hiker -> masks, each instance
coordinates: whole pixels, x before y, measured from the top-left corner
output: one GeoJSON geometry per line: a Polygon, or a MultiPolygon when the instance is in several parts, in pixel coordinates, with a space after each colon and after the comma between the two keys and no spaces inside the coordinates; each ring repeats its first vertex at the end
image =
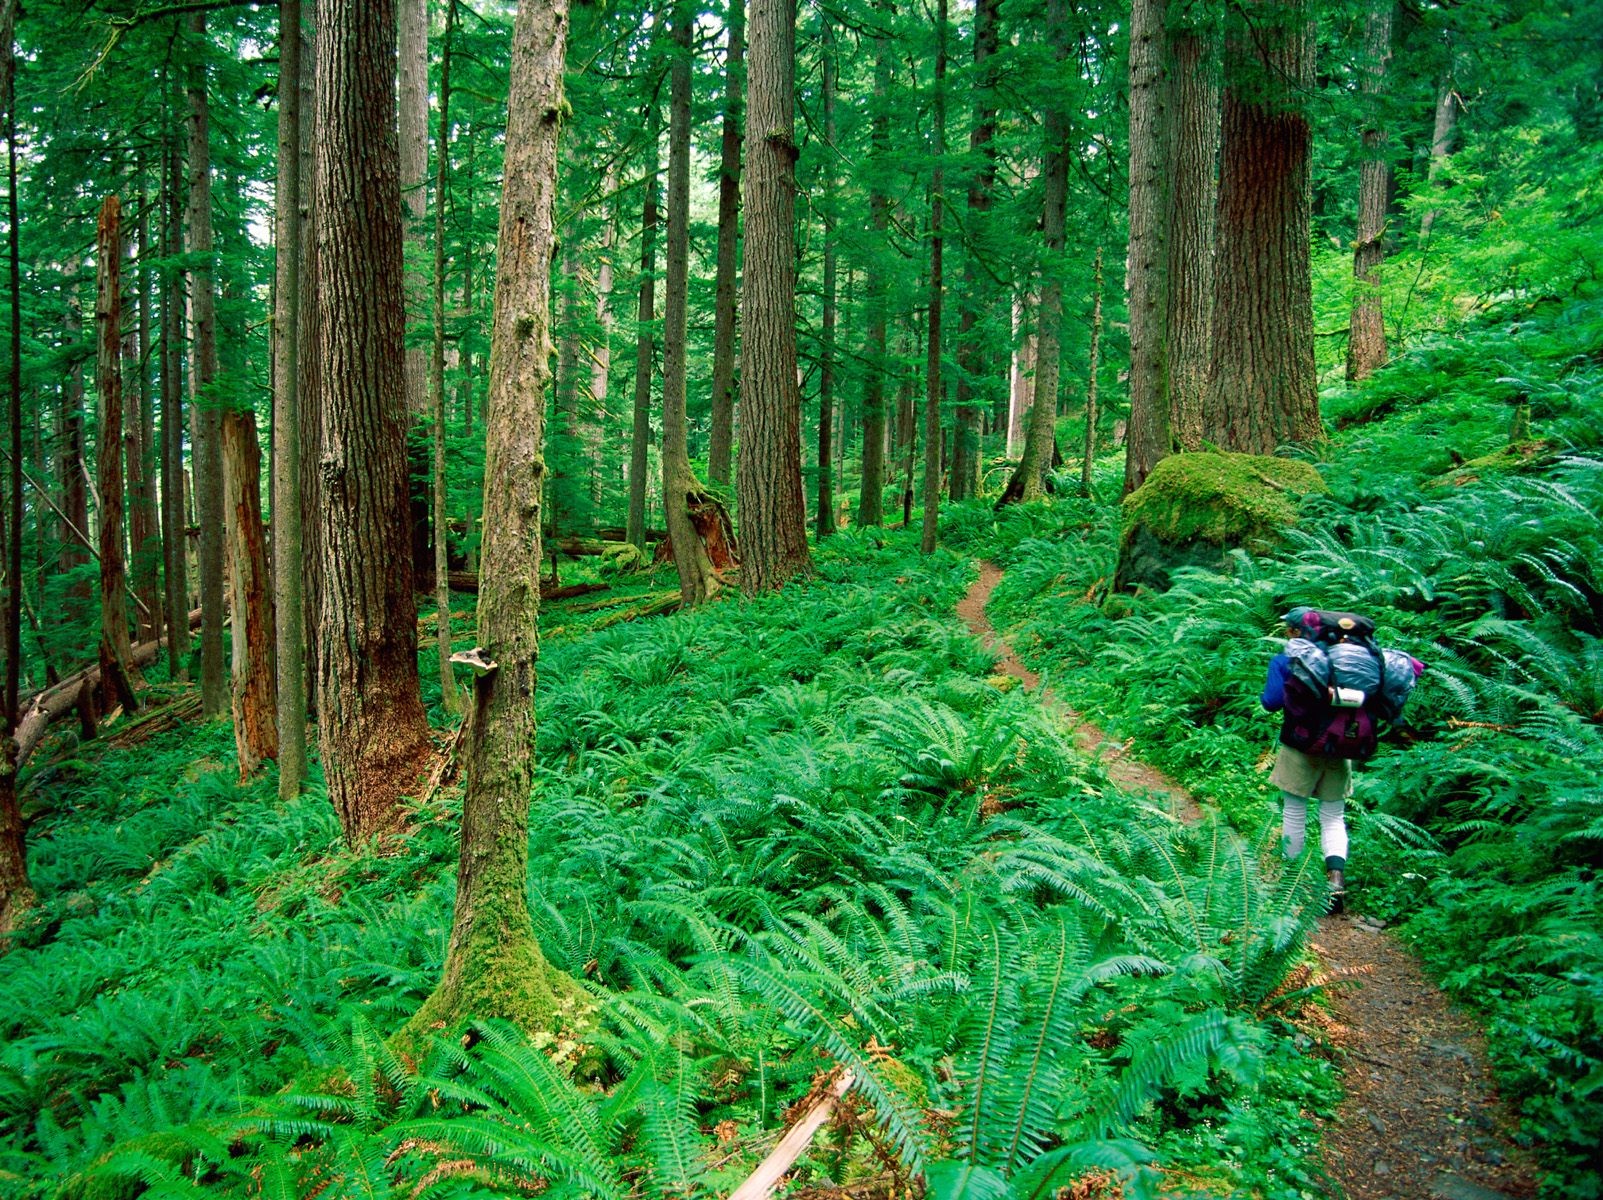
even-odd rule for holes
{"type": "Polygon", "coordinates": [[[1348,844],[1344,802],[1352,791],[1352,764],[1375,754],[1380,722],[1397,722],[1415,681],[1424,669],[1423,663],[1399,651],[1378,649],[1373,641],[1374,623],[1360,616],[1297,607],[1280,617],[1288,640],[1285,651],[1272,657],[1260,701],[1265,710],[1283,714],[1277,755],[1270,779],[1283,795],[1282,829],[1284,857],[1293,860],[1303,851],[1309,807],[1317,801],[1321,848],[1330,889],[1331,912],[1343,911],[1348,844]]]}

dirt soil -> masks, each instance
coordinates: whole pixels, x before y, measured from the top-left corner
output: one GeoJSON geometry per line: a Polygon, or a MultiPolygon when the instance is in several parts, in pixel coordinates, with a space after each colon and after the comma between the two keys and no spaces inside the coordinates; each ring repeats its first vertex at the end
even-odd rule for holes
{"type": "MultiPolygon", "coordinates": [[[[1330,1196],[1343,1200],[1512,1200],[1535,1195],[1536,1173],[1528,1155],[1510,1142],[1513,1119],[1496,1094],[1480,1032],[1424,975],[1415,958],[1379,925],[1360,917],[1332,916],[1322,919],[1312,947],[1331,973],[1353,977],[1331,989],[1334,1023],[1328,1034],[1345,1060],[1344,1099],[1334,1120],[1322,1130],[1330,1196]]],[[[979,577],[958,606],[958,615],[985,646],[999,656],[998,671],[1019,680],[1070,726],[1076,746],[1104,760],[1110,777],[1120,785],[1162,797],[1181,820],[1200,821],[1203,812],[1186,790],[1150,766],[1127,756],[1129,749],[1046,690],[992,626],[984,610],[1003,572],[994,563],[982,562],[979,577]]]]}

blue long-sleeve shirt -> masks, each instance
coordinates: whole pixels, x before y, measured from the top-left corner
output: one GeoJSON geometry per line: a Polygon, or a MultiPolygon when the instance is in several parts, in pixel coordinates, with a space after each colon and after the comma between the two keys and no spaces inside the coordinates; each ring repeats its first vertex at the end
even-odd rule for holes
{"type": "Polygon", "coordinates": [[[1268,711],[1274,712],[1283,710],[1285,700],[1285,684],[1289,676],[1289,660],[1286,654],[1282,653],[1274,656],[1270,661],[1266,681],[1260,700],[1262,707],[1268,711]]]}

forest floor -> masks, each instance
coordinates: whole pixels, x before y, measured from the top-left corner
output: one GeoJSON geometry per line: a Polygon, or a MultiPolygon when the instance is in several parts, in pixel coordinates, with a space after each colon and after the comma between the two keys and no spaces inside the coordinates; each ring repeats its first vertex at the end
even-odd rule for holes
{"type": "MultiPolygon", "coordinates": [[[[1313,947],[1330,972],[1356,980],[1330,990],[1333,1022],[1326,1032],[1344,1060],[1344,1098],[1335,1117],[1324,1129],[1325,1166],[1335,1195],[1351,1200],[1512,1200],[1536,1194],[1536,1174],[1528,1154],[1511,1142],[1512,1117],[1496,1095],[1481,1033],[1425,976],[1414,956],[1378,925],[1361,916],[1328,916],[1321,921],[1313,947]]],[[[1039,675],[1027,668],[988,620],[985,607],[1003,572],[992,562],[980,562],[978,578],[957,608],[960,619],[999,659],[998,671],[1019,680],[1070,727],[1076,746],[1101,759],[1114,783],[1163,798],[1180,820],[1200,821],[1203,811],[1185,788],[1128,754],[1128,748],[1042,686],[1039,675]]]]}

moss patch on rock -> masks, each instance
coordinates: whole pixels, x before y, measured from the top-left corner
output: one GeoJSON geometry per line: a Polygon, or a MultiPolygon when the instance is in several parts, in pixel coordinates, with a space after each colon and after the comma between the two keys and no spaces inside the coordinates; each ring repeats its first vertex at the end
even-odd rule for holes
{"type": "Polygon", "coordinates": [[[1303,461],[1245,454],[1201,452],[1173,455],[1159,462],[1143,485],[1123,501],[1123,532],[1126,539],[1140,526],[1161,541],[1173,546],[1202,540],[1225,548],[1271,537],[1296,520],[1298,499],[1303,495],[1329,491],[1314,465],[1303,461]]]}
{"type": "Polygon", "coordinates": [[[1173,570],[1183,566],[1218,567],[1229,549],[1267,545],[1296,520],[1299,501],[1304,495],[1329,491],[1314,465],[1303,461],[1225,452],[1177,454],[1160,461],[1142,487],[1123,500],[1121,550],[1114,588],[1127,591],[1138,587],[1167,590],[1173,570]]]}

